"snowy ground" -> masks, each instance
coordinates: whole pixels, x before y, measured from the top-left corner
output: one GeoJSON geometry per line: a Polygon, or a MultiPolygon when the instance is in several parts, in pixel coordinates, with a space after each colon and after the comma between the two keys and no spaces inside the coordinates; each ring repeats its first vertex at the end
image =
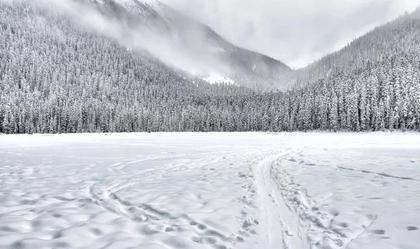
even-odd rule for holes
{"type": "Polygon", "coordinates": [[[373,134],[312,134],[308,133],[274,134],[255,133],[201,134],[184,133],[180,134],[139,134],[30,135],[0,136],[0,248],[90,248],[130,248],[153,249],[161,248],[270,249],[342,248],[357,249],[414,249],[420,246],[420,134],[377,133],[373,134]]]}

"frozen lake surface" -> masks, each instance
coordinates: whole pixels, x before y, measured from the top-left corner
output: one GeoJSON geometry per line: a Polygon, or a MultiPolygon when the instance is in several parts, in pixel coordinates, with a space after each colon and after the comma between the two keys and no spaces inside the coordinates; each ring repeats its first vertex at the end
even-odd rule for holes
{"type": "Polygon", "coordinates": [[[113,134],[43,135],[0,135],[0,248],[32,249],[71,248],[97,249],[102,248],[130,248],[153,249],[175,248],[252,249],[335,249],[339,248],[358,249],[418,249],[420,244],[420,135],[413,133],[368,133],[364,134],[294,133],[269,134],[261,133],[158,133],[154,134],[113,134]]]}

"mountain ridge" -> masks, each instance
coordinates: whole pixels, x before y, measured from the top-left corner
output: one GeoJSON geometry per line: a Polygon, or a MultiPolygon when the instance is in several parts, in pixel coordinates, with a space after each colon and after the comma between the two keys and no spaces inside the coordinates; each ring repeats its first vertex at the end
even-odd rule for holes
{"type": "MultiPolygon", "coordinates": [[[[395,32],[400,32],[396,26],[402,27],[407,20],[420,19],[420,6],[415,11],[401,15],[395,19],[376,27],[359,37],[349,42],[346,46],[339,50],[326,55],[320,59],[302,68],[295,70],[291,81],[287,84],[295,87],[304,86],[313,83],[320,79],[327,78],[335,74],[345,71],[349,72],[366,67],[368,63],[374,63],[382,61],[391,52],[395,52],[399,49],[404,52],[404,46],[397,45],[400,41],[395,40],[400,36],[410,34],[395,34],[395,32]],[[380,36],[385,36],[392,41],[394,45],[390,47],[389,42],[383,42],[380,36]],[[369,41],[373,41],[368,45],[369,41]]],[[[401,42],[411,41],[411,38],[405,40],[401,38],[401,42]]],[[[406,48],[410,47],[407,44],[406,48]]]]}
{"type": "MultiPolygon", "coordinates": [[[[130,17],[124,22],[105,19],[98,15],[88,21],[98,21],[109,30],[116,29],[116,34],[92,31],[90,23],[82,22],[84,26],[74,20],[81,15],[62,15],[56,8],[46,10],[30,1],[0,1],[0,133],[62,133],[87,132],[223,131],[297,131],[318,130],[339,131],[420,130],[420,19],[406,16],[377,29],[354,42],[350,46],[336,54],[329,56],[300,78],[309,77],[304,84],[283,92],[262,92],[239,86],[222,84],[211,85],[196,77],[189,77],[134,46],[137,39],[142,37],[131,33],[138,19],[130,17]]],[[[121,15],[126,16],[124,9],[121,15]]]]}
{"type": "Polygon", "coordinates": [[[191,74],[196,75],[204,74],[202,78],[206,78],[207,74],[214,74],[224,76],[233,79],[237,84],[255,89],[267,89],[286,88],[280,84],[292,71],[287,65],[273,58],[235,45],[225,39],[209,27],[198,21],[192,19],[160,1],[117,0],[88,0],[97,4],[101,11],[111,16],[115,16],[136,25],[143,22],[146,26],[166,39],[174,46],[178,46],[178,50],[185,50],[184,54],[192,58],[192,61],[209,60],[213,62],[211,66],[203,64],[204,70],[195,70],[204,72],[194,72],[191,74]]]}

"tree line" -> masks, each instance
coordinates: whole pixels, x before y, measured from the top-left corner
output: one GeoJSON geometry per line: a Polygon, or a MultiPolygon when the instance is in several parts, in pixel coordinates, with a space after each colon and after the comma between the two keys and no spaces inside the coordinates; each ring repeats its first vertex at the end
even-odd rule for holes
{"type": "MultiPolygon", "coordinates": [[[[2,5],[0,9],[0,133],[64,133],[87,132],[145,132],[168,131],[293,131],[324,130],[373,131],[389,129],[412,130],[420,131],[420,55],[419,50],[420,20],[406,16],[387,28],[379,29],[351,47],[344,50],[347,58],[362,51],[381,51],[379,57],[377,52],[367,53],[349,61],[338,55],[328,61],[342,61],[330,65],[353,65],[344,67],[336,66],[331,70],[308,70],[312,80],[306,79],[311,84],[302,84],[286,92],[257,92],[244,88],[227,85],[209,85],[199,80],[186,77],[147,55],[125,49],[110,39],[82,30],[70,21],[48,12],[33,8],[24,3],[2,5]],[[383,46],[376,45],[383,33],[383,46]],[[325,71],[322,77],[312,75],[325,71]]],[[[321,61],[322,68],[327,68],[325,61],[321,61]]]]}

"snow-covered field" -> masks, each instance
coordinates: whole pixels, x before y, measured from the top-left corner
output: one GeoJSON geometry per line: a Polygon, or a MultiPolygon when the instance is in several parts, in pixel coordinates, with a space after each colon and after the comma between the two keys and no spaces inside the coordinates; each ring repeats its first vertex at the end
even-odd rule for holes
{"type": "Polygon", "coordinates": [[[0,135],[0,248],[90,248],[130,248],[153,249],[161,248],[268,249],[344,248],[359,249],[416,249],[420,247],[420,149],[420,134],[384,133],[360,134],[296,133],[282,134],[247,133],[207,134],[193,133],[126,134],[32,135],[0,135]]]}

